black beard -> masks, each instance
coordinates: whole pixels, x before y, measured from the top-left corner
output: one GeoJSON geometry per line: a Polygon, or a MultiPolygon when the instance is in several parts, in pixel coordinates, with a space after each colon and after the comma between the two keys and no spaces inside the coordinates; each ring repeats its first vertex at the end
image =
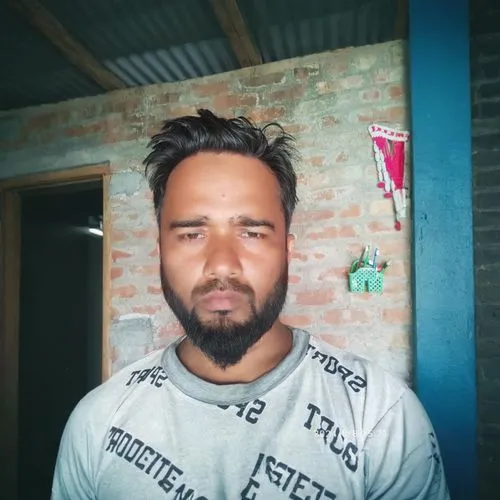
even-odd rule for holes
{"type": "Polygon", "coordinates": [[[223,369],[238,363],[252,346],[271,328],[279,316],[285,303],[288,286],[288,269],[285,265],[281,274],[270,293],[266,297],[261,308],[257,309],[255,303],[255,296],[253,290],[249,287],[233,280],[222,281],[214,280],[207,283],[198,291],[199,294],[217,290],[232,290],[247,294],[250,306],[250,317],[245,321],[239,323],[231,320],[221,311],[216,320],[203,323],[194,309],[190,311],[170,285],[161,264],[160,272],[161,282],[164,298],[183,328],[187,337],[198,348],[218,366],[223,369]]]}

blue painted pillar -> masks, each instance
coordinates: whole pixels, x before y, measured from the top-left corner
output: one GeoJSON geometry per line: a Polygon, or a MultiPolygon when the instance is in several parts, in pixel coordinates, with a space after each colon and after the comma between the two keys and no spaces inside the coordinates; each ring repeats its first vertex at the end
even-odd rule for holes
{"type": "Polygon", "coordinates": [[[438,435],[452,500],[477,498],[476,405],[476,378],[473,247],[473,228],[469,43],[469,8],[467,0],[409,0],[409,63],[412,124],[413,172],[412,186],[414,282],[413,291],[414,323],[414,374],[415,390],[429,414],[438,435]]]}

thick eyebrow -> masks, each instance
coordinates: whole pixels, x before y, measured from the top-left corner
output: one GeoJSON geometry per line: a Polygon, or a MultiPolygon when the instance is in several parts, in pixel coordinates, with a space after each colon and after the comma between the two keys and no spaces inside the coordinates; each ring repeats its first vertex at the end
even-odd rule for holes
{"type": "Polygon", "coordinates": [[[247,216],[239,216],[231,219],[231,222],[238,226],[249,227],[267,227],[274,231],[275,231],[275,225],[271,221],[264,219],[255,219],[251,217],[247,216]]]}
{"type": "MultiPolygon", "coordinates": [[[[275,225],[267,219],[257,219],[247,216],[243,216],[238,216],[230,218],[230,223],[242,227],[267,227],[273,231],[275,231],[275,225]]],[[[201,216],[190,219],[173,220],[169,225],[169,229],[172,230],[186,228],[194,228],[207,226],[209,222],[209,218],[205,216],[201,216]]]]}
{"type": "Polygon", "coordinates": [[[192,219],[176,220],[172,221],[169,225],[169,229],[172,230],[180,228],[194,228],[204,226],[206,226],[208,222],[208,218],[201,216],[192,219]]]}

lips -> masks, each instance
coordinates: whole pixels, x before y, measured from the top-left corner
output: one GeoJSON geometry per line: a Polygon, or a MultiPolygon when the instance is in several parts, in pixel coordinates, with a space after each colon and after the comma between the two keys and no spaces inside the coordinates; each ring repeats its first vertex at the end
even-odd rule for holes
{"type": "Polygon", "coordinates": [[[243,294],[238,292],[232,291],[215,291],[207,294],[202,297],[199,302],[201,306],[211,311],[228,311],[233,309],[237,304],[241,302],[243,294]]]}

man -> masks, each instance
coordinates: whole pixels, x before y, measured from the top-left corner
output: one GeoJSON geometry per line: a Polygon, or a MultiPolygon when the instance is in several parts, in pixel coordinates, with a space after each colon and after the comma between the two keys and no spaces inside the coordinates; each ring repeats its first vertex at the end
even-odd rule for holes
{"type": "Polygon", "coordinates": [[[302,331],[282,324],[278,319],[287,294],[288,268],[294,241],[288,230],[297,200],[293,140],[277,125],[259,129],[244,118],[222,119],[203,109],[196,115],[169,120],[151,142],[152,151],[145,161],[158,221],[161,282],[165,298],[186,333],[167,347],[127,367],[83,398],[71,415],[62,438],[53,485],[53,500],[108,499],[248,500],[311,499],[449,499],[438,445],[431,423],[413,392],[403,383],[366,360],[334,348],[302,331]],[[273,139],[268,133],[274,127],[273,139]]]}

